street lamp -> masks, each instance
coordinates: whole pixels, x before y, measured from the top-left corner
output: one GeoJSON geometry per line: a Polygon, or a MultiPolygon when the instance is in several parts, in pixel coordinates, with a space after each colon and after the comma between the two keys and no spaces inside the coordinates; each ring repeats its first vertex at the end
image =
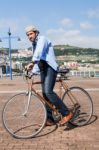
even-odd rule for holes
{"type": "Polygon", "coordinates": [[[22,40],[17,36],[11,36],[11,32],[9,27],[8,33],[8,37],[4,37],[0,38],[0,42],[2,42],[2,39],[8,39],[9,45],[9,54],[10,68],[10,78],[12,81],[12,64],[11,51],[11,39],[13,39],[17,38],[19,42],[20,41],[22,40]]]}

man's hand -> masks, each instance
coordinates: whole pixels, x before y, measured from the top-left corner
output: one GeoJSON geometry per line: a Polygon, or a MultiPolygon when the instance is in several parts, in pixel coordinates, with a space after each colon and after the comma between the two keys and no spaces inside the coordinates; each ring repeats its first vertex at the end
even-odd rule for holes
{"type": "Polygon", "coordinates": [[[33,63],[29,63],[29,64],[25,66],[25,69],[29,70],[28,71],[32,70],[32,69],[34,65],[33,63]]]}

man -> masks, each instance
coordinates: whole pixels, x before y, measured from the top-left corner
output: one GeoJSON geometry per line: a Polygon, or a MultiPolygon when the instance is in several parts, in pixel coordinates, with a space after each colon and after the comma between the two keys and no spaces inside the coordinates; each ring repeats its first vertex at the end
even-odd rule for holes
{"type": "MultiPolygon", "coordinates": [[[[39,36],[39,30],[34,26],[29,26],[25,29],[28,39],[32,42],[33,48],[33,55],[32,62],[30,63],[26,66],[27,70],[32,70],[34,66],[34,65],[38,65],[38,66],[40,70],[41,79],[42,83],[42,91],[44,98],[48,101],[49,101],[57,107],[55,108],[58,108],[60,113],[62,114],[63,118],[59,121],[60,125],[64,125],[66,123],[72,118],[72,114],[64,104],[60,98],[58,96],[53,90],[55,83],[57,75],[58,68],[58,64],[56,62],[53,47],[51,41],[49,40],[43,36],[39,36]]],[[[47,124],[52,126],[53,122],[52,112],[48,106],[46,106],[47,110],[47,114],[48,114],[47,118],[48,118],[47,124]]]]}

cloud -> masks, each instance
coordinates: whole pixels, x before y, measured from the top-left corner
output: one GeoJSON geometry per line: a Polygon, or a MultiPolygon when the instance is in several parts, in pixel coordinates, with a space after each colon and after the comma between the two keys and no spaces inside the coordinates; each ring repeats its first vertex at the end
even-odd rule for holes
{"type": "Polygon", "coordinates": [[[28,21],[28,19],[26,17],[22,16],[19,18],[1,18],[0,21],[0,27],[1,33],[3,30],[3,33],[6,29],[7,31],[10,26],[11,31],[14,33],[19,32],[20,29],[23,25],[24,27],[24,23],[25,25],[28,21]]]}
{"type": "Polygon", "coordinates": [[[80,31],[78,30],[65,30],[61,28],[57,29],[51,29],[46,32],[47,36],[51,38],[54,44],[67,44],[70,40],[70,39],[74,37],[74,38],[80,34],[80,31]]]}
{"type": "Polygon", "coordinates": [[[75,46],[77,46],[85,48],[99,48],[99,36],[95,37],[95,36],[90,37],[92,36],[85,36],[87,35],[83,36],[80,31],[81,30],[65,30],[61,28],[59,29],[52,29],[48,30],[46,34],[47,34],[47,35],[53,42],[53,44],[67,44],[75,46]]]}
{"type": "Polygon", "coordinates": [[[93,27],[93,25],[91,23],[87,22],[82,22],[84,23],[80,23],[80,28],[87,30],[88,29],[92,29],[93,27]]]}
{"type": "Polygon", "coordinates": [[[64,19],[60,21],[61,25],[66,27],[70,27],[73,26],[73,21],[72,20],[68,18],[64,18],[64,19]]]}
{"type": "Polygon", "coordinates": [[[66,36],[64,37],[71,37],[69,38],[77,36],[80,34],[80,30],[67,30],[69,31],[65,31],[64,35],[66,36]]]}
{"type": "Polygon", "coordinates": [[[13,32],[17,31],[18,27],[18,20],[16,19],[9,19],[11,18],[7,19],[6,18],[4,19],[0,19],[0,29],[10,28],[9,27],[11,28],[13,32]]]}
{"type": "Polygon", "coordinates": [[[95,8],[97,9],[91,9],[84,14],[86,14],[88,18],[98,18],[99,20],[99,8],[95,8]]]}
{"type": "Polygon", "coordinates": [[[95,37],[95,36],[90,37],[92,36],[85,36],[81,35],[75,38],[76,39],[71,39],[71,44],[73,44],[73,45],[82,47],[87,48],[98,48],[99,50],[99,36],[95,37]]]}
{"type": "Polygon", "coordinates": [[[80,32],[79,30],[65,30],[61,28],[57,29],[51,29],[46,32],[47,36],[51,38],[54,42],[54,44],[65,44],[69,42],[71,38],[72,40],[74,38],[75,40],[75,37],[79,36],[80,32]]]}
{"type": "Polygon", "coordinates": [[[2,40],[2,42],[0,43],[0,47],[8,47],[8,40],[4,40],[2,39],[7,39],[4,37],[8,37],[8,34],[9,26],[12,34],[12,37],[14,36],[18,37],[18,35],[21,39],[21,42],[17,42],[17,38],[16,37],[14,41],[14,38],[12,38],[11,47],[12,48],[23,47],[21,48],[25,47],[23,48],[27,47],[27,45],[25,41],[23,40],[22,36],[24,37],[25,34],[24,27],[25,29],[24,24],[25,24],[29,21],[28,20],[26,17],[22,16],[19,18],[0,18],[0,37],[2,40]]]}
{"type": "Polygon", "coordinates": [[[65,30],[61,28],[57,29],[49,29],[46,33],[49,35],[53,35],[53,34],[57,36],[66,36],[64,37],[68,36],[67,37],[69,36],[70,37],[78,35],[80,32],[80,30],[65,30]]]}

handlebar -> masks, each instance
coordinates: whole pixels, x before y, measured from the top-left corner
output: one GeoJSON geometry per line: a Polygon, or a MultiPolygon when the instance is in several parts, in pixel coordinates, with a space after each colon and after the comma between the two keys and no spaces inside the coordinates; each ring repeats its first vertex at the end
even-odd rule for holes
{"type": "Polygon", "coordinates": [[[28,71],[25,67],[23,70],[24,77],[25,76],[27,78],[31,79],[33,75],[32,72],[28,71]]]}
{"type": "MultiPolygon", "coordinates": [[[[32,71],[28,71],[26,67],[25,69],[24,67],[23,72],[26,79],[31,79],[32,77],[33,76],[38,74],[34,74],[32,71]]],[[[60,75],[56,77],[61,78],[62,78],[68,73],[69,73],[70,70],[67,68],[63,69],[59,69],[58,71],[58,75],[60,75]]]]}

